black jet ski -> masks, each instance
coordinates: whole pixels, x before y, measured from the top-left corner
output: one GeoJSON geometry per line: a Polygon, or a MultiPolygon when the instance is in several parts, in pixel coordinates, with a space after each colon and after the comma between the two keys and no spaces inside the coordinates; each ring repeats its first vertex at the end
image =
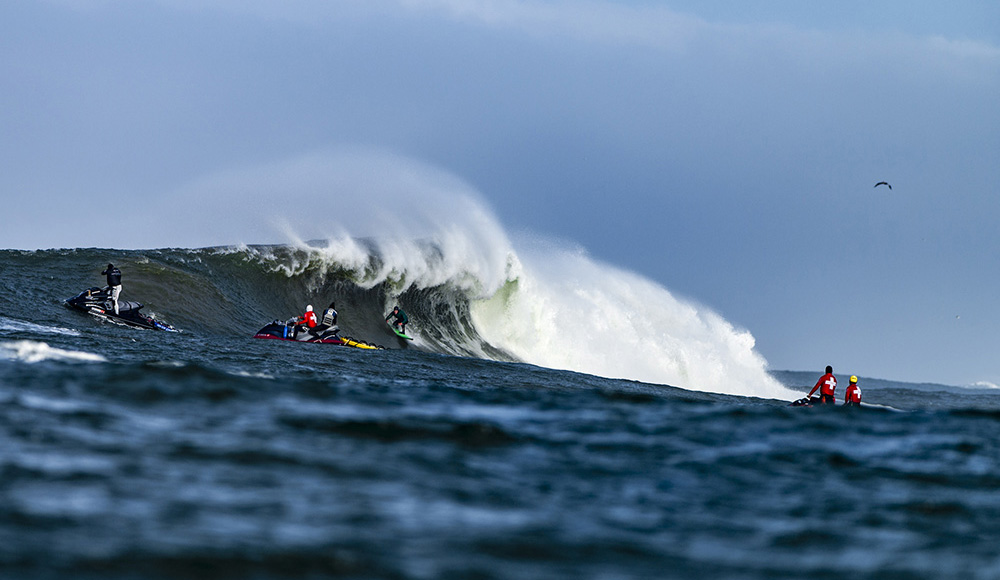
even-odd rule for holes
{"type": "Polygon", "coordinates": [[[319,325],[311,329],[296,324],[296,319],[292,318],[285,322],[275,320],[255,333],[254,338],[273,339],[301,342],[344,344],[339,335],[339,327],[335,326],[319,325]]]}
{"type": "Polygon", "coordinates": [[[836,402],[822,403],[820,397],[816,396],[812,397],[804,397],[792,402],[787,406],[798,407],[829,406],[836,406],[836,402]]]}
{"type": "Polygon", "coordinates": [[[110,291],[108,288],[101,288],[93,287],[64,302],[68,307],[86,312],[109,321],[139,328],[170,331],[177,331],[171,326],[139,312],[143,307],[142,303],[131,301],[119,301],[118,314],[115,313],[110,291]]]}
{"type": "Polygon", "coordinates": [[[330,326],[321,324],[312,329],[297,325],[298,321],[294,317],[285,322],[275,320],[258,331],[253,337],[260,339],[272,339],[299,342],[334,344],[364,349],[384,349],[384,347],[346,336],[339,336],[340,329],[336,325],[330,326]]]}
{"type": "Polygon", "coordinates": [[[804,397],[792,402],[787,406],[798,407],[809,407],[819,405],[819,397],[804,397]]]}
{"type": "Polygon", "coordinates": [[[825,403],[820,402],[820,397],[815,396],[813,397],[805,397],[792,402],[787,406],[798,407],[856,407],[860,407],[862,404],[854,403],[844,403],[839,405],[835,402],[825,403]]]}

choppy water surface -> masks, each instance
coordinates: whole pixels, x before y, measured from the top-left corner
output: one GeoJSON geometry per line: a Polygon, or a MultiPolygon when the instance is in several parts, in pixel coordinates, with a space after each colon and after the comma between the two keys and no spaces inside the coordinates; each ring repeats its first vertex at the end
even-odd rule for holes
{"type": "MultiPolygon", "coordinates": [[[[861,379],[868,407],[854,410],[791,408],[782,400],[708,393],[508,362],[416,350],[392,337],[371,337],[391,348],[377,351],[251,339],[252,330],[280,313],[267,310],[267,280],[250,287],[237,280],[205,310],[181,308],[195,298],[159,289],[155,310],[184,331],[176,334],[116,327],[61,306],[78,288],[66,273],[29,304],[8,291],[0,316],[0,577],[33,579],[284,578],[542,578],[999,578],[1000,396],[994,391],[861,379]]],[[[433,344],[472,344],[477,340],[458,312],[450,335],[433,344]]],[[[794,391],[808,390],[819,374],[784,372],[774,376],[794,391]]],[[[23,276],[32,256],[5,261],[5,285],[23,276]]],[[[377,289],[354,294],[353,305],[377,302],[377,289]]],[[[356,326],[355,332],[383,331],[378,320],[356,326]]],[[[141,295],[142,279],[137,275],[130,291],[141,295]]],[[[55,257],[78,261],[81,251],[55,257]]],[[[276,306],[293,303],[291,291],[276,306]]]]}
{"type": "Polygon", "coordinates": [[[990,578],[1000,574],[997,429],[1000,412],[983,408],[988,395],[973,396],[967,409],[912,409],[906,411],[795,409],[776,401],[706,394],[534,367],[409,351],[362,351],[340,347],[173,335],[90,324],[85,317],[78,335],[4,330],[0,368],[0,563],[15,578],[150,578],[215,576],[237,578],[620,578],[690,577],[763,578],[831,577],[990,578]],[[47,344],[42,360],[24,354],[29,345],[47,344]]]}

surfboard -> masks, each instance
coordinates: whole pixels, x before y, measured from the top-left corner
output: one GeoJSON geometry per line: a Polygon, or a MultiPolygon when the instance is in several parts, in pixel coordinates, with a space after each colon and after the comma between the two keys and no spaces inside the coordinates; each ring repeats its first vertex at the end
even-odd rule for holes
{"type": "Polygon", "coordinates": [[[394,333],[398,336],[404,339],[409,340],[413,340],[413,338],[401,332],[394,326],[391,323],[387,322],[387,324],[394,333]]]}
{"type": "Polygon", "coordinates": [[[356,340],[351,337],[340,337],[343,345],[357,348],[374,350],[385,349],[382,346],[373,344],[363,341],[356,340]]]}

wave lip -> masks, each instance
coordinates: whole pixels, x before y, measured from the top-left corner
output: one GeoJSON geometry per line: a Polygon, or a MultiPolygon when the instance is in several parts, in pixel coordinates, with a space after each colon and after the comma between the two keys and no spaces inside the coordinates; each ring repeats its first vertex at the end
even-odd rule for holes
{"type": "Polygon", "coordinates": [[[10,341],[0,344],[0,359],[5,359],[32,364],[47,361],[86,363],[100,363],[107,362],[106,358],[98,354],[79,351],[73,351],[52,347],[46,343],[26,340],[10,341]]]}

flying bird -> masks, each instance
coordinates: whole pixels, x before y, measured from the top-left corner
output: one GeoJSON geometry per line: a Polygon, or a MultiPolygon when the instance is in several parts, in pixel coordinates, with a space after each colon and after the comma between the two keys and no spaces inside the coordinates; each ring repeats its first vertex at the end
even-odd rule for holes
{"type": "Polygon", "coordinates": [[[876,183],[874,187],[878,187],[880,185],[885,185],[891,190],[892,188],[890,184],[888,182],[884,181],[879,181],[881,182],[876,183]]]}

